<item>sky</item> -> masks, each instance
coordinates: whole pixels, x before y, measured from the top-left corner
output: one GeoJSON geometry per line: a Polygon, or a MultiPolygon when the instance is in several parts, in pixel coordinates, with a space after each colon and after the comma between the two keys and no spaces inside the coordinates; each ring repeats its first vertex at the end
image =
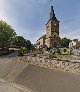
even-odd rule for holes
{"type": "MultiPolygon", "coordinates": [[[[43,35],[45,34],[45,26],[49,19],[50,13],[51,3],[50,1],[52,0],[0,0],[0,20],[6,21],[8,24],[12,26],[12,28],[16,31],[17,35],[23,36],[25,39],[29,40],[34,44],[35,44],[37,39],[43,35]]],[[[57,18],[60,22],[60,36],[61,38],[66,37],[72,39],[79,39],[80,41],[80,0],[53,0],[52,3],[52,4],[54,8],[55,14],[57,18]]]]}

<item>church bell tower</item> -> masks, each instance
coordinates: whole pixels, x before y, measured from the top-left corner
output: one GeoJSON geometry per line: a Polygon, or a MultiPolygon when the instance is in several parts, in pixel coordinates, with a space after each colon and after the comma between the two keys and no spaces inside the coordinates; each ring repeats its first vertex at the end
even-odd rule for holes
{"type": "Polygon", "coordinates": [[[60,47],[60,43],[59,30],[59,22],[56,17],[54,11],[53,6],[51,6],[50,17],[46,25],[46,36],[45,45],[49,48],[50,47],[51,48],[55,48],[60,47]]]}

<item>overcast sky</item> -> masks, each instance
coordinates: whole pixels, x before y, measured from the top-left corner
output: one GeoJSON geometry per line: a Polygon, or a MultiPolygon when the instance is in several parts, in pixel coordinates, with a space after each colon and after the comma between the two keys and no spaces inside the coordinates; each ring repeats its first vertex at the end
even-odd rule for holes
{"type": "MultiPolygon", "coordinates": [[[[45,25],[47,22],[49,18],[50,11],[51,5],[50,0],[0,0],[0,20],[4,20],[5,21],[13,27],[13,29],[15,29],[17,34],[20,35],[25,36],[23,37],[29,40],[31,40],[32,43],[35,43],[38,38],[44,34],[45,34],[45,25]]],[[[60,37],[67,37],[71,39],[77,38],[80,39],[80,0],[53,0],[53,4],[55,13],[57,18],[60,22],[60,37]]]]}

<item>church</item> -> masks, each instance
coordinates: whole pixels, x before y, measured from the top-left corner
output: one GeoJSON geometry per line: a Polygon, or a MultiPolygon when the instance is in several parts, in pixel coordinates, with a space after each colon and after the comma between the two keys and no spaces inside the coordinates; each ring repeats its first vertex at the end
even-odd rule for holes
{"type": "Polygon", "coordinates": [[[46,48],[44,47],[51,48],[59,48],[61,43],[61,40],[59,36],[59,22],[56,17],[54,11],[53,6],[51,6],[50,18],[49,19],[46,25],[46,34],[39,38],[36,43],[37,44],[37,48],[46,48]]]}

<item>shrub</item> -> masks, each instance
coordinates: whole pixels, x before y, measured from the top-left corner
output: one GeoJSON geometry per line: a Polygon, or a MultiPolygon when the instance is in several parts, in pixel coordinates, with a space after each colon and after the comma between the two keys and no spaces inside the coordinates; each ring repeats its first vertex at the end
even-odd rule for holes
{"type": "Polygon", "coordinates": [[[57,49],[57,53],[60,54],[61,54],[60,49],[57,49]]]}
{"type": "Polygon", "coordinates": [[[60,50],[61,54],[68,55],[70,55],[70,49],[69,49],[65,48],[67,49],[62,49],[60,50]]]}
{"type": "Polygon", "coordinates": [[[67,49],[65,53],[66,55],[70,55],[70,49],[67,49]]]}
{"type": "Polygon", "coordinates": [[[20,48],[18,52],[19,57],[20,56],[22,56],[27,52],[27,48],[20,48]]]}
{"type": "Polygon", "coordinates": [[[50,53],[53,54],[57,53],[57,49],[55,48],[54,48],[50,50],[50,53]]]}
{"type": "Polygon", "coordinates": [[[8,51],[0,51],[0,56],[2,56],[10,54],[10,52],[8,51]]]}

